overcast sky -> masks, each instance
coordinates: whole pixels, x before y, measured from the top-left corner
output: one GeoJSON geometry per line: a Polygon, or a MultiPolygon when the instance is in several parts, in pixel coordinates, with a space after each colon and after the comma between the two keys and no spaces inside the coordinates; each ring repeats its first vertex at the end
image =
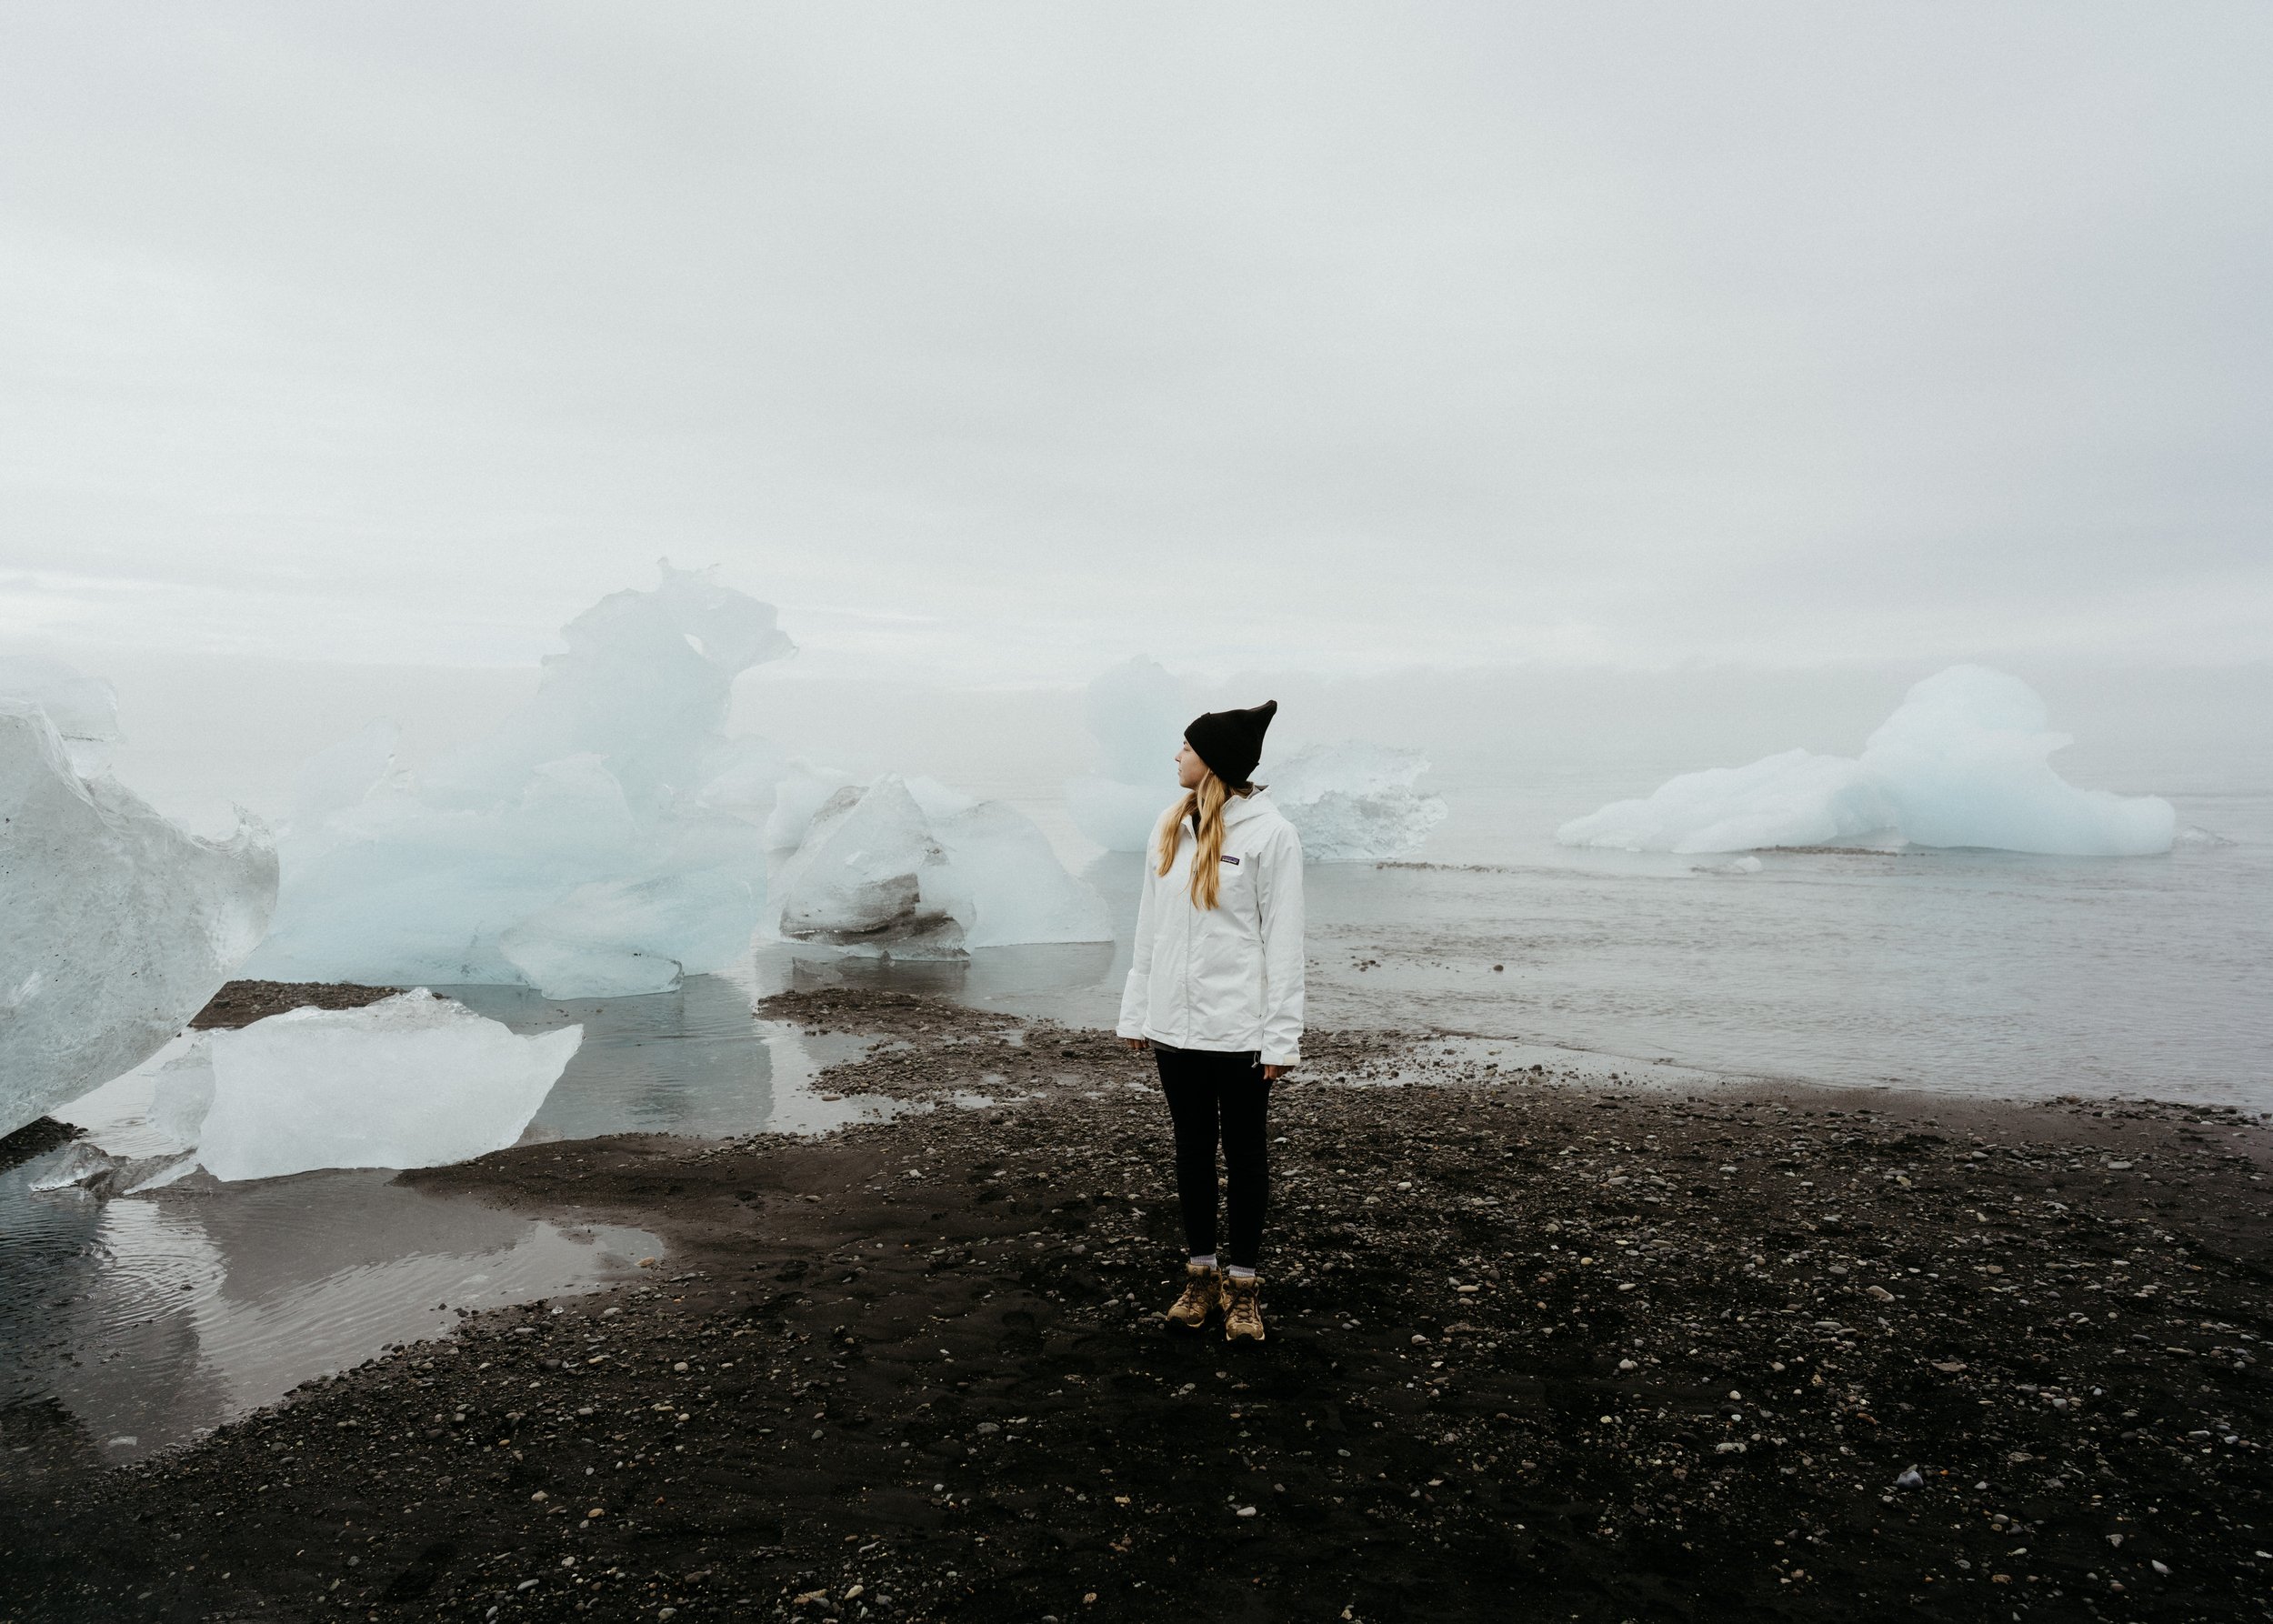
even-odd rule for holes
{"type": "Polygon", "coordinates": [[[986,681],[1071,681],[1138,649],[1188,667],[1987,658],[2233,661],[2273,656],[2273,9],[2262,5],[143,5],[20,2],[0,25],[0,639],[162,646],[345,660],[523,663],[571,613],[670,556],[777,602],[807,661],[986,681]]]}

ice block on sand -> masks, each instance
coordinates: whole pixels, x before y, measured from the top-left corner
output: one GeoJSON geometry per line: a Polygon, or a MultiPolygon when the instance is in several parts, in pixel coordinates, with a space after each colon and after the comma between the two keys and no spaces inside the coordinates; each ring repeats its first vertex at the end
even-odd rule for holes
{"type": "Polygon", "coordinates": [[[197,1161],[217,1179],[240,1180],[338,1167],[418,1168],[460,1161],[511,1146],[527,1126],[582,1041],[581,1026],[526,1038],[454,1002],[418,989],[352,1010],[295,1009],[212,1038],[210,1104],[195,1129],[197,1161]]]}
{"type": "Polygon", "coordinates": [[[778,875],[781,934],[793,939],[922,955],[1017,944],[1110,940],[1110,927],[1102,901],[1089,887],[1065,871],[1040,829],[1016,809],[999,802],[975,802],[933,783],[885,775],[868,786],[839,788],[812,818],[805,841],[778,875]]]}
{"type": "Polygon", "coordinates": [[[85,777],[74,765],[64,738],[40,705],[0,697],[0,1132],[10,1131],[139,1064],[164,1046],[213,995],[262,936],[277,892],[276,854],[265,830],[244,816],[229,838],[213,841],[190,834],[107,776],[85,777]]]}
{"type": "Polygon", "coordinates": [[[794,939],[847,945],[891,945],[905,948],[932,947],[950,951],[960,946],[960,927],[936,885],[927,895],[926,879],[936,881],[944,867],[944,852],[931,836],[926,817],[900,777],[888,774],[866,787],[848,787],[836,790],[813,817],[804,840],[779,875],[781,934],[794,939]]]}

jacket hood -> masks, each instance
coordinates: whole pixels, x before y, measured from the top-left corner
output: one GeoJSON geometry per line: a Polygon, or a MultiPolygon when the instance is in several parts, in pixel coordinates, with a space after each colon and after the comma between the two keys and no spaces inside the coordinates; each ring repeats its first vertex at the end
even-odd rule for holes
{"type": "MultiPolygon", "coordinates": [[[[1223,814],[1226,827],[1233,827],[1266,815],[1283,816],[1264,790],[1258,788],[1246,797],[1234,796],[1227,798],[1223,814]]],[[[1164,818],[1175,808],[1176,803],[1162,813],[1164,818]]]]}
{"type": "Polygon", "coordinates": [[[1227,827],[1240,824],[1265,814],[1277,814],[1277,809],[1263,790],[1258,789],[1249,796],[1231,797],[1227,803],[1224,813],[1224,820],[1227,827]]]}

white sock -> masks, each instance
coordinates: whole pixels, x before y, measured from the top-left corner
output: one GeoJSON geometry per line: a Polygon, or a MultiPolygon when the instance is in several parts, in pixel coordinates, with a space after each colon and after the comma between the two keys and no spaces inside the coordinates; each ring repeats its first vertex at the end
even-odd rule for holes
{"type": "Polygon", "coordinates": [[[1193,1255],[1189,1260],[1191,1267],[1212,1268],[1217,1267],[1217,1254],[1211,1253],[1205,1255],[1193,1255]]]}
{"type": "Polygon", "coordinates": [[[1232,1265],[1227,1267],[1229,1275],[1234,1278],[1249,1279],[1257,1278],[1257,1271],[1255,1268],[1232,1265]]]}

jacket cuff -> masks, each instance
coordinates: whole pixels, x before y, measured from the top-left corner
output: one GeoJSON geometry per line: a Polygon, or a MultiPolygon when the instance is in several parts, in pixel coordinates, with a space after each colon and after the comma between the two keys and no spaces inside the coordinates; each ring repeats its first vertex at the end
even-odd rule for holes
{"type": "Polygon", "coordinates": [[[1275,1052],[1266,1049],[1259,1056],[1259,1065],[1291,1067],[1300,1064],[1299,1052],[1275,1052]]]}

